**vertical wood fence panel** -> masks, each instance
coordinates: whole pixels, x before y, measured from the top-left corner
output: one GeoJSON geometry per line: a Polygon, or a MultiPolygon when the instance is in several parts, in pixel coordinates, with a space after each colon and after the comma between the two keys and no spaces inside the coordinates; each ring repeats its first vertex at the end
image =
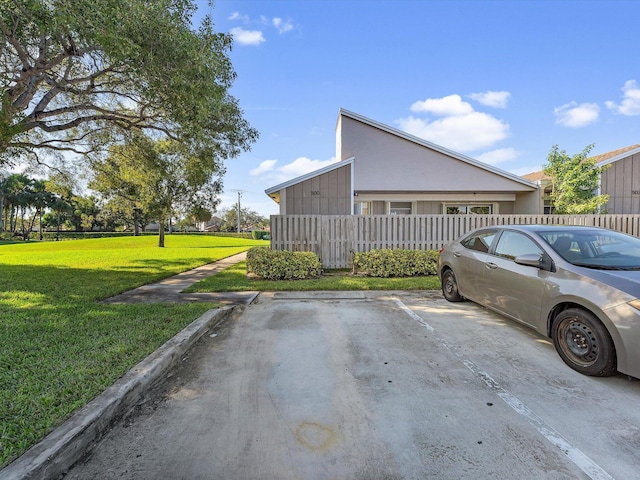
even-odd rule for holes
{"type": "Polygon", "coordinates": [[[276,250],[309,251],[316,253],[321,260],[324,268],[347,268],[351,266],[354,253],[368,251],[374,249],[404,249],[438,250],[446,243],[475,228],[494,225],[537,224],[562,224],[581,225],[602,227],[640,237],[640,215],[615,215],[416,215],[400,216],[384,215],[362,216],[340,215],[271,215],[271,248],[276,250]]]}

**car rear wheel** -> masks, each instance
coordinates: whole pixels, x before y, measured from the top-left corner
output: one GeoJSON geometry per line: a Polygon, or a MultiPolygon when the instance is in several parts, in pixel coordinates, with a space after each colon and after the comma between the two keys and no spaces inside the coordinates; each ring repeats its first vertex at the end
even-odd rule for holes
{"type": "Polygon", "coordinates": [[[454,274],[452,270],[447,269],[443,272],[442,277],[442,287],[443,297],[450,302],[459,302],[464,300],[462,296],[459,294],[457,282],[454,274]]]}
{"type": "Polygon", "coordinates": [[[608,332],[602,323],[592,313],[576,308],[571,308],[560,313],[556,318],[553,325],[552,334],[553,343],[558,353],[565,363],[575,370],[583,374],[591,376],[609,376],[616,373],[616,356],[614,344],[608,332]]]}

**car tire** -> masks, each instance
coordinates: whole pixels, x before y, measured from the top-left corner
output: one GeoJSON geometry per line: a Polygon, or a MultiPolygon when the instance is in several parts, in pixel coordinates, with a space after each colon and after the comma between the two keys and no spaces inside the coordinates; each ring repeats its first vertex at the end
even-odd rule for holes
{"type": "Polygon", "coordinates": [[[455,276],[452,270],[448,269],[442,273],[442,289],[443,295],[446,300],[450,302],[459,302],[465,299],[459,294],[457,281],[455,276]]]}
{"type": "Polygon", "coordinates": [[[576,308],[571,308],[561,312],[554,321],[552,331],[552,339],[557,352],[566,364],[580,373],[591,376],[610,376],[616,373],[617,367],[615,347],[609,333],[603,324],[590,312],[576,308]]]}

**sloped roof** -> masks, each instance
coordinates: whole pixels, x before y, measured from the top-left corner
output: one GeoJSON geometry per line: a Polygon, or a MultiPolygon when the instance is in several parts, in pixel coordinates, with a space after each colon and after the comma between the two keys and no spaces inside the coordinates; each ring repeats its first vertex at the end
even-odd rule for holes
{"type": "Polygon", "coordinates": [[[542,171],[537,171],[539,172],[534,172],[521,176],[524,178],[530,181],[535,182],[537,181],[550,179],[551,178],[542,171]]]}
{"type": "Polygon", "coordinates": [[[495,167],[454,151],[433,143],[390,126],[381,123],[345,109],[341,108],[339,113],[338,121],[342,115],[357,121],[378,129],[416,144],[430,149],[484,170],[518,183],[531,187],[538,188],[536,184],[525,178],[495,167]]]}
{"type": "MultiPolygon", "coordinates": [[[[640,144],[636,144],[622,148],[591,157],[595,161],[597,166],[600,167],[610,164],[622,159],[640,152],[640,144]]],[[[551,178],[542,171],[536,171],[522,176],[524,178],[534,182],[541,180],[550,180],[551,178]]]]}
{"type": "Polygon", "coordinates": [[[266,195],[270,195],[290,186],[295,185],[301,182],[317,176],[331,171],[353,163],[354,157],[333,163],[329,165],[319,169],[289,180],[277,185],[269,188],[265,190],[266,195]]]}
{"type": "Polygon", "coordinates": [[[635,154],[640,152],[640,144],[636,144],[630,146],[619,149],[599,155],[592,157],[596,162],[599,166],[603,166],[635,154]]]}

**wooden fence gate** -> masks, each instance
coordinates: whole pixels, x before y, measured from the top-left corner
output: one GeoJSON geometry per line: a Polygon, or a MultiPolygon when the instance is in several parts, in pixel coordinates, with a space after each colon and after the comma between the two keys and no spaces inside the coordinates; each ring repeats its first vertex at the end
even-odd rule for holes
{"type": "Polygon", "coordinates": [[[405,215],[374,215],[370,216],[350,215],[271,215],[271,248],[276,250],[309,251],[316,253],[321,260],[324,268],[347,268],[351,266],[353,253],[368,251],[374,249],[403,249],[439,250],[444,244],[473,229],[489,225],[542,224],[565,224],[595,226],[607,228],[640,237],[640,215],[621,215],[405,215]]]}

